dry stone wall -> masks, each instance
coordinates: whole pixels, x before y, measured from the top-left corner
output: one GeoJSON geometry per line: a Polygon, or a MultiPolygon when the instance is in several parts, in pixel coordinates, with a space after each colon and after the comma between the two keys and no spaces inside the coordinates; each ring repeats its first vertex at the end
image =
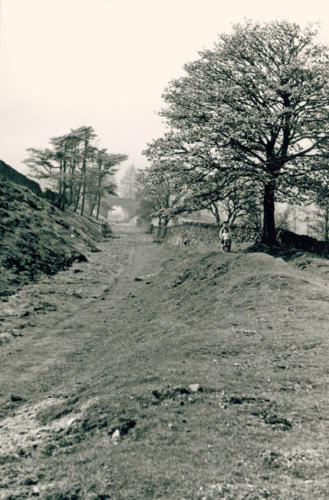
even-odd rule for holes
{"type": "Polygon", "coordinates": [[[58,199],[58,194],[48,189],[44,193],[41,189],[40,186],[37,182],[30,179],[23,174],[11,167],[1,160],[0,161],[0,179],[6,180],[22,186],[26,187],[35,194],[41,198],[45,198],[53,204],[56,204],[56,200],[58,199]]]}
{"type": "MultiPolygon", "coordinates": [[[[219,232],[217,224],[197,222],[190,222],[179,225],[173,226],[167,228],[166,240],[170,243],[178,246],[183,245],[187,246],[192,245],[197,245],[218,246],[219,242],[219,232]]],[[[232,238],[235,243],[252,242],[257,241],[260,237],[259,229],[252,226],[240,225],[242,226],[236,226],[231,229],[232,238]]]]}

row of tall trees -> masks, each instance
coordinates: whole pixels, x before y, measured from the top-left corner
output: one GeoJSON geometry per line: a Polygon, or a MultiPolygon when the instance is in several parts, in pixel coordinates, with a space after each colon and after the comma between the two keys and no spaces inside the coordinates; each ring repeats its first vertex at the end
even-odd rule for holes
{"type": "Polygon", "coordinates": [[[295,201],[313,191],[318,193],[324,177],[328,177],[329,133],[329,48],[317,42],[317,29],[311,26],[303,29],[294,23],[276,21],[264,24],[248,22],[234,26],[231,34],[222,34],[212,50],[204,50],[198,59],[184,66],[185,75],[169,83],[163,97],[166,105],[160,113],[167,123],[167,133],[148,145],[145,154],[152,164],[149,181],[155,172],[170,179],[173,200],[180,192],[180,199],[167,213],[198,207],[208,207],[235,199],[247,212],[261,203],[263,215],[263,242],[269,244],[275,243],[275,201],[295,201]]]}
{"type": "Polygon", "coordinates": [[[87,213],[91,216],[99,217],[101,200],[105,192],[114,194],[116,189],[114,178],[117,166],[128,158],[125,154],[111,154],[105,149],[100,149],[94,144],[97,136],[93,128],[89,126],[84,126],[79,128],[71,130],[68,134],[50,139],[51,148],[42,149],[32,148],[28,149],[29,156],[24,162],[32,169],[36,178],[46,180],[47,185],[56,191],[58,196],[57,203],[60,208],[64,209],[69,206],[75,211],[79,210],[81,215],[87,213]]]}

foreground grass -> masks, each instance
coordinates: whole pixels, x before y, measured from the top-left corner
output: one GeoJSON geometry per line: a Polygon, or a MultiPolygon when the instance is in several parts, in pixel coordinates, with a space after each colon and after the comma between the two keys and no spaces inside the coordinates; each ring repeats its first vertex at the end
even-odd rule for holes
{"type": "MultiPolygon", "coordinates": [[[[328,323],[326,285],[267,255],[223,255],[216,251],[199,253],[155,248],[142,241],[113,293],[96,302],[93,308],[79,311],[80,336],[77,341],[78,330],[65,331],[65,342],[76,342],[75,351],[69,351],[60,368],[67,376],[56,384],[56,400],[37,411],[36,420],[47,436],[37,447],[23,450],[24,455],[10,463],[11,470],[3,498],[27,498],[36,494],[50,500],[82,498],[147,499],[262,499],[324,499],[328,497],[328,449],[329,437],[327,387],[328,323]],[[135,282],[134,276],[153,272],[157,263],[157,273],[135,282]],[[78,365],[74,361],[74,352],[83,352],[78,365]]],[[[58,343],[64,341],[58,330],[58,343]]]]}

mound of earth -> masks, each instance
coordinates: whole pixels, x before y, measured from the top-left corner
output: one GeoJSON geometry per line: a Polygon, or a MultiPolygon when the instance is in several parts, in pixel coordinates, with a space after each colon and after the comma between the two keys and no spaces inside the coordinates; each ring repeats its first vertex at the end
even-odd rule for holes
{"type": "MultiPolygon", "coordinates": [[[[288,263],[292,264],[301,270],[323,278],[327,277],[329,273],[329,259],[326,253],[323,254],[314,247],[314,252],[296,247],[283,246],[282,244],[274,246],[268,246],[258,242],[242,250],[247,253],[262,253],[270,255],[288,263]]],[[[317,248],[325,248],[329,243],[322,241],[318,241],[312,238],[312,240],[317,242],[317,248]]]]}
{"type": "Polygon", "coordinates": [[[291,260],[291,264],[292,263],[302,270],[311,272],[313,275],[317,275],[322,277],[327,278],[329,274],[329,260],[318,256],[307,253],[297,252],[291,260]]]}
{"type": "Polygon", "coordinates": [[[150,303],[156,295],[158,299],[158,311],[163,313],[167,311],[170,315],[174,313],[189,321],[197,320],[200,325],[211,317],[216,317],[222,321],[226,317],[241,317],[241,321],[246,324],[251,304],[254,309],[256,304],[266,313],[272,316],[273,311],[272,307],[274,302],[282,300],[284,294],[299,296],[307,282],[307,275],[298,272],[281,258],[275,258],[265,253],[257,252],[253,253],[225,254],[215,250],[209,251],[196,252],[191,249],[182,254],[177,252],[177,256],[164,262],[162,270],[155,274],[139,278],[148,285],[150,303]]]}
{"type": "Polygon", "coordinates": [[[42,274],[51,275],[70,266],[75,261],[86,261],[85,251],[96,250],[95,244],[102,239],[102,225],[86,217],[81,217],[74,213],[61,211],[47,201],[35,195],[26,187],[3,181],[0,187],[0,236],[1,240],[0,255],[0,266],[1,270],[0,285],[0,297],[6,297],[12,294],[21,286],[29,282],[34,281],[42,274]]]}

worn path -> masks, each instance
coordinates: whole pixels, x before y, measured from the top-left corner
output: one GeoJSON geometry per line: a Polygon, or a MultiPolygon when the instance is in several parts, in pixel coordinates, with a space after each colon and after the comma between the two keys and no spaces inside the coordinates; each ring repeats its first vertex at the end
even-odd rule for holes
{"type": "Polygon", "coordinates": [[[100,245],[101,252],[93,253],[88,256],[88,263],[80,263],[56,276],[42,279],[39,283],[27,286],[0,306],[1,371],[2,381],[0,392],[2,407],[9,394],[25,395],[28,390],[29,397],[37,400],[40,396],[40,389],[45,392],[58,390],[62,382],[65,387],[73,381],[69,371],[74,370],[74,379],[79,380],[77,369],[83,371],[81,360],[97,347],[103,337],[125,327],[126,318],[124,312],[127,306],[127,298],[138,286],[135,277],[153,272],[155,263],[159,261],[159,247],[153,245],[147,236],[127,226],[117,239],[108,241],[100,245]],[[66,363],[69,358],[72,363],[66,363]]]}
{"type": "MultiPolygon", "coordinates": [[[[52,277],[44,278],[38,283],[29,285],[0,305],[0,362],[1,370],[0,405],[0,469],[4,457],[21,453],[32,447],[36,447],[47,441],[47,435],[71,423],[78,415],[58,420],[50,426],[43,426],[36,418],[38,413],[50,405],[60,402],[90,385],[93,367],[106,362],[106,351],[111,342],[111,336],[117,337],[124,333],[129,325],[143,319],[143,309],[130,301],[139,285],[135,278],[153,272],[159,261],[159,247],[152,244],[149,238],[132,226],[117,229],[116,238],[99,245],[101,251],[89,254],[87,263],[76,264],[70,269],[52,277]]],[[[0,490],[0,498],[7,498],[7,493],[0,490]]],[[[3,487],[7,480],[2,475],[3,487]]],[[[84,409],[82,404],[79,416],[84,409]]]]}

